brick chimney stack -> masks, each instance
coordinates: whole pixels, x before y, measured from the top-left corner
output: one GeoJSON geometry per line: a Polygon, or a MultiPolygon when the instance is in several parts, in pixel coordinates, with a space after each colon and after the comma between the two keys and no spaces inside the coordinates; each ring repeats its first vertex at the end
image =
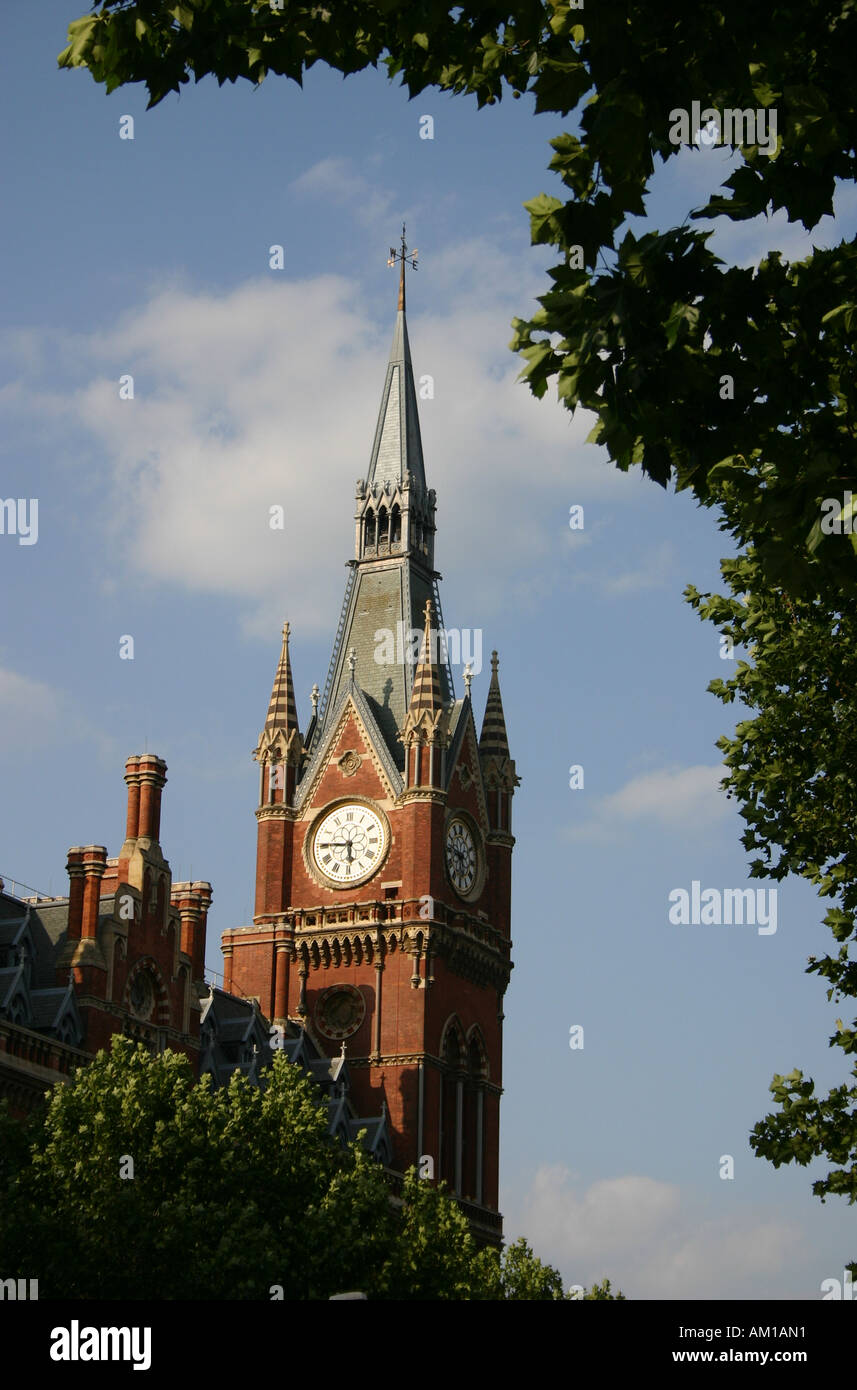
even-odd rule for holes
{"type": "Polygon", "coordinates": [[[107,850],[105,846],[89,845],[82,850],[82,859],[84,876],[81,933],[81,940],[96,940],[97,930],[101,884],[107,865],[107,850]]]}
{"type": "Polygon", "coordinates": [[[207,915],[212,899],[212,885],[207,881],[194,881],[192,886],[200,901],[200,917],[195,942],[197,954],[193,959],[194,963],[193,979],[204,980],[205,968],[205,952],[207,925],[207,915]]]}
{"type": "Polygon", "coordinates": [[[181,950],[191,958],[191,981],[204,980],[204,968],[207,914],[212,898],[211,884],[205,881],[195,881],[172,884],[171,902],[178,910],[181,923],[181,950]]]}
{"type": "Polygon", "coordinates": [[[128,789],[127,817],[126,828],[126,841],[136,841],[138,831],[140,800],[140,780],[138,770],[138,766],[141,760],[138,754],[127,757],[124,776],[128,789]]]}
{"type": "MultiPolygon", "coordinates": [[[[166,783],[167,764],[154,754],[145,754],[138,757],[137,762],[136,776],[139,780],[139,812],[136,839],[148,840],[154,844],[159,843],[161,803],[162,791],[166,783]]],[[[129,789],[129,822],[131,813],[131,794],[129,789]]]]}
{"type": "Polygon", "coordinates": [[[73,846],[68,850],[67,863],[67,872],[70,880],[67,928],[67,941],[79,941],[81,937],[84,897],[84,879],[85,871],[83,866],[84,850],[82,846],[73,846]]]}

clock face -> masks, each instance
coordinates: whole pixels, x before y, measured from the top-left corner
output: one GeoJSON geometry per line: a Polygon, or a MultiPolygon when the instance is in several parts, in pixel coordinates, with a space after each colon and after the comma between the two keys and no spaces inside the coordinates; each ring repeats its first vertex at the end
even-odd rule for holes
{"type": "Polygon", "coordinates": [[[153,980],[148,971],[140,970],[135,975],[130,986],[130,1002],[131,1010],[137,1018],[143,1021],[148,1020],[154,1011],[155,1003],[155,992],[153,980]]]}
{"type": "Polygon", "coordinates": [[[456,818],[449,823],[446,834],[446,861],[449,877],[456,891],[463,896],[469,894],[475,885],[477,873],[477,852],[473,832],[464,820],[456,818]]]}
{"type": "Polygon", "coordinates": [[[337,806],[323,817],[312,837],[311,853],[314,866],[325,879],[337,887],[347,886],[364,881],[374,873],[384,857],[387,849],[387,833],[385,825],[380,816],[364,803],[346,803],[337,806]]]}
{"type": "Polygon", "coordinates": [[[364,1019],[366,1010],[365,1000],[357,988],[350,985],[331,986],[323,992],[315,1007],[315,1021],[318,1028],[325,1036],[338,1041],[349,1037],[357,1031],[364,1019]]]}

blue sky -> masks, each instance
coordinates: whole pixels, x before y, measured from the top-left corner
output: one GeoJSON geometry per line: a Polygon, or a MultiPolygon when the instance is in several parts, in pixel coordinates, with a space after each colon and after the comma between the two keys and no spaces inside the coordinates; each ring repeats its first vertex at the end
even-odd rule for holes
{"type": "MultiPolygon", "coordinates": [[[[0,873],[46,892],[64,893],[67,846],[95,841],[117,853],[124,827],[124,757],[147,747],[169,763],[161,836],[175,876],[213,881],[208,967],[220,971],[219,932],[251,920],[257,776],[250,754],[263,722],[286,616],[302,718],[313,681],[323,684],[353,545],[353,483],[366,469],[395,314],[396,280],[385,259],[404,218],[421,267],[409,283],[409,329],[416,373],[433,375],[436,395],[420,407],[427,473],[438,494],[437,557],[446,625],[484,631],[485,665],[473,688],[480,715],[496,645],[508,728],[522,783],[515,800],[514,971],[506,1002],[501,1198],[509,1237],[522,1233],[574,1283],[608,1276],[632,1298],[813,1298],[856,1252],[847,1206],[811,1196],[812,1170],[775,1170],[752,1156],[746,1135],[767,1109],[771,1074],[800,1065],[825,1089],[845,1076],[827,1045],[836,1011],[804,963],[829,944],[821,907],[801,882],[779,886],[777,933],[760,936],[752,926],[671,926],[667,898],[673,888],[747,886],[739,818],[720,792],[716,738],[735,722],[705,688],[723,669],[716,636],[681,600],[685,584],[715,588],[725,543],[713,516],[635,476],[621,476],[586,438],[591,423],[516,385],[510,319],[530,314],[552,256],[530,246],[525,199],[558,189],[546,166],[560,118],[532,116],[527,99],[484,110],[429,92],[410,102],[378,72],[344,80],[317,68],[302,90],[272,77],[257,91],[205,82],[147,113],[142,89],[105,95],[85,73],[58,73],[54,60],[83,1],[9,3],[1,68],[4,294],[0,303],[0,497],[39,498],[38,544],[0,537],[0,873]],[[285,530],[268,529],[269,506],[286,507],[285,530]],[[584,505],[585,530],[569,531],[569,506],[584,505]],[[118,379],[133,373],[135,400],[119,401],[118,379]],[[135,140],[119,140],[120,116],[134,115],[135,140]],[[284,270],[268,269],[270,245],[284,246],[284,270]],[[584,789],[569,789],[569,765],[584,766],[584,789]],[[434,116],[435,139],[419,139],[421,115],[434,116]],[[135,660],[118,659],[124,634],[134,635],[135,660]],[[734,1180],[718,1177],[723,1154],[735,1158],[734,1180]],[[584,1048],[569,1048],[571,1026],[584,1027],[584,1048]]],[[[656,177],[650,213],[656,226],[679,221],[730,168],[727,150],[685,151],[656,177]]],[[[772,245],[795,257],[854,232],[854,199],[842,197],[838,220],[808,237],[780,217],[717,234],[722,254],[749,264],[772,245]]]]}

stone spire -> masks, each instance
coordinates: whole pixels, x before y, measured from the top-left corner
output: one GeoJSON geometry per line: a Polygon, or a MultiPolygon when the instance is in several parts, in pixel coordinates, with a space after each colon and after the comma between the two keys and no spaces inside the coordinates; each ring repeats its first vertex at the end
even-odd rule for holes
{"type": "Polygon", "coordinates": [[[392,247],[389,264],[400,264],[400,278],[397,315],[368,471],[368,485],[402,484],[409,473],[415,486],[425,491],[426,485],[414,377],[408,337],[405,310],[405,270],[407,263],[415,267],[417,253],[408,254],[403,228],[400,253],[392,247]]]}
{"type": "MultiPolygon", "coordinates": [[[[416,389],[406,326],[404,283],[407,265],[413,266],[416,254],[408,252],[403,229],[401,249],[391,248],[389,264],[399,268],[399,298],[393,341],[387,367],[367,478],[357,480],[355,496],[355,550],[322,702],[310,747],[314,751],[352,683],[367,700],[392,759],[401,771],[404,760],[401,735],[411,699],[416,651],[427,600],[431,599],[437,628],[443,628],[434,558],[436,493],[426,485],[419,426],[416,389]]],[[[435,664],[443,702],[453,702],[451,675],[445,661],[435,664]]]]}
{"type": "Polygon", "coordinates": [[[421,650],[412,689],[411,696],[400,739],[405,746],[405,786],[440,786],[442,770],[440,751],[448,745],[449,708],[443,700],[438,645],[441,637],[434,623],[434,611],[432,601],[427,599],[424,612],[424,630],[421,650]],[[428,757],[423,749],[428,744],[428,757]]]}
{"type": "Polygon", "coordinates": [[[300,763],[304,751],[298,723],[294,690],[289,654],[289,623],[285,622],[282,630],[283,642],[265,723],[252,757],[260,763],[260,803],[288,801],[294,788],[296,770],[300,763]],[[269,768],[269,786],[265,785],[265,768],[269,768]]]}
{"type": "Polygon", "coordinates": [[[420,723],[423,715],[427,715],[433,724],[437,715],[444,707],[441,689],[437,647],[439,638],[438,630],[433,626],[433,606],[431,600],[426,600],[424,614],[424,632],[420,656],[415,675],[405,728],[412,727],[420,723]]]}
{"type": "Polygon", "coordinates": [[[479,745],[480,757],[492,756],[503,758],[509,758],[509,748],[498,675],[499,660],[497,651],[493,650],[491,657],[491,667],[492,671],[479,745]]]}
{"type": "Polygon", "coordinates": [[[479,754],[486,791],[498,793],[496,799],[489,795],[489,813],[493,829],[508,831],[510,827],[511,797],[520,780],[516,773],[515,763],[510,756],[498,676],[499,657],[495,649],[491,656],[492,671],[479,745],[479,754]]]}
{"type": "Polygon", "coordinates": [[[260,737],[260,743],[266,735],[270,740],[276,732],[282,730],[288,737],[293,731],[299,733],[296,706],[289,654],[289,639],[290,625],[286,620],[282,630],[282,649],[275,677],[263,733],[260,737]]]}

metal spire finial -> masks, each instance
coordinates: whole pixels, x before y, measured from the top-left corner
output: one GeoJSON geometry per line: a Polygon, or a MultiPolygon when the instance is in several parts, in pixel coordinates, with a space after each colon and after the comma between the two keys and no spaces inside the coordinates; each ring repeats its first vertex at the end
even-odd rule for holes
{"type": "Polygon", "coordinates": [[[406,228],[403,222],[400,251],[391,246],[387,265],[393,267],[398,263],[400,267],[398,310],[405,311],[405,267],[407,263],[416,272],[417,268],[418,250],[414,248],[413,253],[409,253],[406,241],[406,228]]]}

